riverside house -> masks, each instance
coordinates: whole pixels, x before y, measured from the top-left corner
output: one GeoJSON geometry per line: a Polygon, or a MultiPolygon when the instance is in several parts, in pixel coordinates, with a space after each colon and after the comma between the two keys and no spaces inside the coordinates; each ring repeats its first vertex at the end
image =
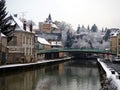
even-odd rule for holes
{"type": "MultiPolygon", "coordinates": [[[[48,18],[46,18],[45,22],[40,22],[39,25],[39,29],[36,29],[35,32],[37,36],[45,39],[51,44],[43,49],[56,49],[63,48],[62,38],[62,34],[60,29],[57,27],[56,23],[52,21],[51,14],[49,14],[48,18]]],[[[61,58],[59,57],[64,57],[64,53],[62,52],[58,52],[60,53],[52,53],[57,55],[54,56],[61,58]]]]}
{"type": "Polygon", "coordinates": [[[14,33],[14,37],[12,39],[7,45],[8,51],[7,59],[6,63],[8,64],[13,63],[20,63],[31,62],[35,62],[37,59],[37,51],[36,53],[34,46],[35,48],[34,43],[34,37],[35,35],[32,28],[33,27],[32,25],[32,21],[29,26],[28,24],[27,26],[26,21],[23,22],[16,17],[18,16],[11,16],[11,20],[10,21],[11,23],[15,23],[16,25],[14,33]]]}
{"type": "Polygon", "coordinates": [[[113,33],[115,34],[111,36],[110,39],[110,50],[114,53],[116,53],[119,58],[120,56],[120,33],[118,31],[117,33],[113,33]]]}
{"type": "Polygon", "coordinates": [[[43,38],[39,37],[36,35],[35,36],[35,48],[37,52],[38,52],[37,57],[38,60],[42,60],[45,59],[45,54],[39,54],[39,51],[46,50],[44,49],[49,49],[50,45],[51,46],[49,42],[43,38]]]}

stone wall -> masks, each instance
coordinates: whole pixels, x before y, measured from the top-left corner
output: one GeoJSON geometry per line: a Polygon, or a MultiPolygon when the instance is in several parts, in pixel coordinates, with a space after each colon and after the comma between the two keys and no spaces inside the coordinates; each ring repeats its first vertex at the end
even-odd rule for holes
{"type": "Polygon", "coordinates": [[[7,55],[7,59],[6,64],[10,64],[19,63],[25,63],[26,62],[25,59],[24,55],[21,53],[10,53],[7,55]]]}

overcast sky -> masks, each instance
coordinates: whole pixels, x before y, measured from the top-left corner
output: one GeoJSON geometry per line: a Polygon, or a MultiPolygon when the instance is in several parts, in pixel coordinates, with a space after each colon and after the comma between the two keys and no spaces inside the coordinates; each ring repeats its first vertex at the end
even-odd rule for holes
{"type": "Polygon", "coordinates": [[[24,12],[26,18],[32,20],[36,22],[41,22],[45,20],[48,16],[48,15],[50,12],[53,20],[63,21],[67,21],[66,22],[71,24],[74,28],[75,30],[77,27],[79,23],[82,27],[83,23],[86,28],[88,25],[93,26],[91,25],[96,24],[99,28],[100,29],[103,27],[113,28],[112,27],[120,28],[120,0],[6,0],[7,11],[11,14],[13,14],[18,13],[16,14],[22,15],[21,11],[22,12],[24,12]]]}

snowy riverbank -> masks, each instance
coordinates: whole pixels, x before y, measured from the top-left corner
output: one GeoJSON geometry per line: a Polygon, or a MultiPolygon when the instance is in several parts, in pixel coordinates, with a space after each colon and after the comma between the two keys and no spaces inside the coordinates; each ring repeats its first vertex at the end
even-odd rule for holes
{"type": "Polygon", "coordinates": [[[32,63],[28,63],[18,64],[14,64],[4,65],[0,66],[0,70],[3,69],[15,68],[20,67],[30,66],[42,64],[46,63],[50,63],[54,62],[52,63],[57,62],[68,60],[72,58],[70,57],[65,57],[63,58],[51,60],[42,60],[32,63]]]}
{"type": "Polygon", "coordinates": [[[98,59],[98,61],[101,66],[105,72],[105,77],[106,75],[105,79],[106,77],[105,83],[106,81],[106,85],[104,85],[104,87],[100,90],[106,90],[104,88],[109,88],[107,90],[120,90],[120,77],[119,73],[112,68],[104,62],[103,61],[103,60],[98,59]]]}

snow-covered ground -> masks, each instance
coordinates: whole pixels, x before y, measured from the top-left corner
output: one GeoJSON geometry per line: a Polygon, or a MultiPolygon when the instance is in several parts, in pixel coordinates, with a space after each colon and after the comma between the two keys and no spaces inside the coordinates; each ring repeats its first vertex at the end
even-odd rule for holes
{"type": "Polygon", "coordinates": [[[4,65],[0,66],[0,69],[12,68],[19,67],[27,66],[40,64],[45,63],[55,62],[59,61],[63,61],[69,59],[71,59],[71,57],[68,57],[59,59],[47,60],[42,60],[32,63],[28,63],[18,64],[14,64],[4,65]]]}
{"type": "MultiPolygon", "coordinates": [[[[98,61],[101,65],[105,71],[106,73],[106,78],[111,81],[110,84],[115,87],[117,88],[115,89],[113,90],[120,90],[120,79],[117,77],[119,76],[118,72],[117,72],[111,68],[110,68],[103,62],[99,59],[98,60],[98,61]],[[115,71],[115,74],[112,74],[111,71],[115,71]]],[[[112,90],[112,89],[111,88],[111,90],[112,90]]]]}

